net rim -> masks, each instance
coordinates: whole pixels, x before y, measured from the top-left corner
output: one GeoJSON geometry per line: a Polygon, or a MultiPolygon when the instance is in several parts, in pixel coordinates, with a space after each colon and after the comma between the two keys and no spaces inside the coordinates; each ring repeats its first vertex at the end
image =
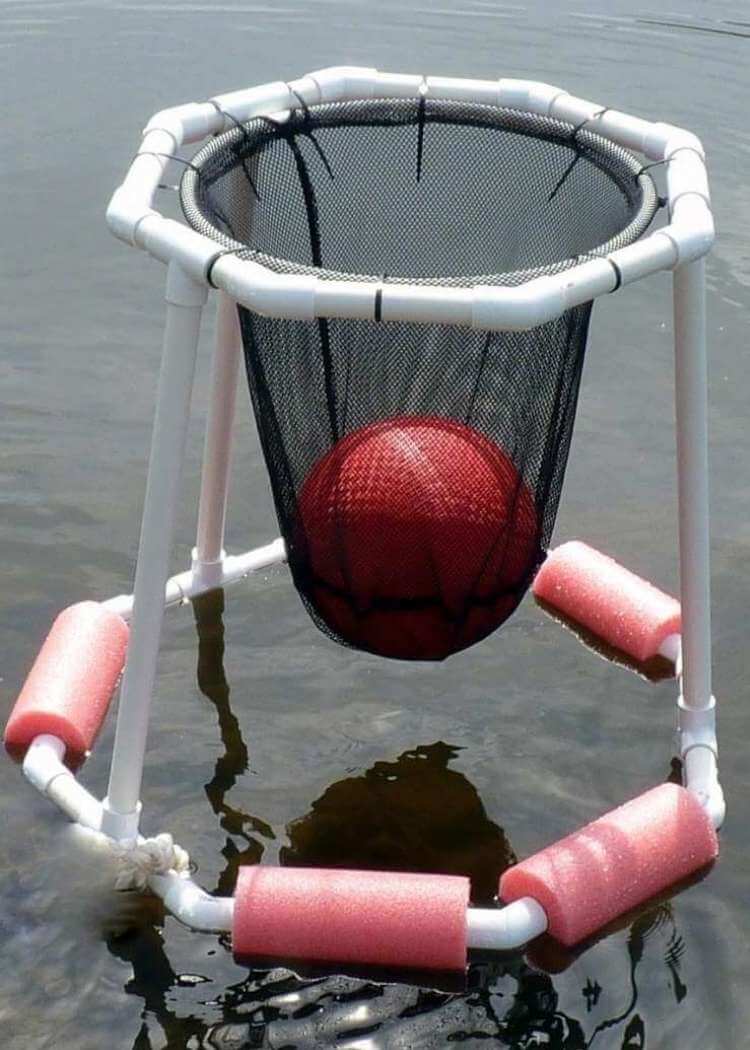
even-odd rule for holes
{"type": "Polygon", "coordinates": [[[630,221],[605,242],[580,254],[538,266],[490,274],[421,276],[372,274],[318,267],[261,251],[228,236],[205,214],[200,201],[200,181],[205,166],[222,150],[233,147],[242,140],[254,139],[260,149],[265,141],[281,137],[293,118],[298,122],[314,117],[325,127],[391,125],[395,120],[354,119],[352,113],[364,107],[386,107],[392,112],[399,109],[412,114],[421,101],[417,98],[384,98],[347,99],[292,109],[287,120],[278,121],[267,115],[258,115],[216,136],[195,153],[180,179],[179,194],[183,214],[191,227],[220,245],[219,254],[233,254],[275,273],[314,277],[322,280],[436,287],[519,286],[537,278],[562,273],[589,260],[608,257],[612,252],[634,243],[646,232],[661,204],[653,178],[631,151],[608,139],[582,127],[534,113],[485,103],[469,103],[460,100],[426,99],[425,104],[430,106],[432,120],[443,111],[459,108],[464,114],[470,110],[475,116],[474,120],[443,119],[442,123],[454,123],[508,130],[533,138],[556,142],[563,146],[584,147],[586,159],[592,162],[624,192],[626,178],[630,177],[640,193],[640,200],[630,221]]]}

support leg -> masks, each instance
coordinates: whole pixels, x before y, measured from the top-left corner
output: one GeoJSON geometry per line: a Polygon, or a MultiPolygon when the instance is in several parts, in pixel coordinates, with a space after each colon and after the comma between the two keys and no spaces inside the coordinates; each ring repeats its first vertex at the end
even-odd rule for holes
{"type": "Polygon", "coordinates": [[[705,334],[705,288],[704,259],[681,265],[674,273],[674,315],[680,558],[680,585],[682,612],[682,637],[683,695],[686,706],[694,709],[709,707],[711,698],[711,659],[708,460],[707,411],[707,368],[705,334]]]}
{"type": "Polygon", "coordinates": [[[682,265],[674,271],[674,318],[680,561],[680,585],[682,616],[682,673],[679,706],[679,726],[686,785],[699,796],[718,826],[724,817],[724,803],[717,777],[714,702],[711,690],[711,645],[707,397],[707,372],[705,300],[705,262],[703,258],[682,265]]]}
{"type": "Polygon", "coordinates": [[[220,293],[219,298],[209,404],[204,451],[196,546],[193,552],[193,573],[200,581],[202,589],[219,586],[222,580],[222,564],[225,553],[223,548],[238,370],[241,351],[241,342],[236,303],[224,293],[220,293]]]}
{"type": "Polygon", "coordinates": [[[202,308],[206,297],[206,289],[189,278],[176,263],[169,264],[166,295],[167,309],[162,360],[134,590],[134,604],[129,648],[122,686],[107,798],[104,805],[103,830],[116,839],[134,838],[138,829],[139,799],[150,707],[163,617],[165,585],[167,580],[191,398],[202,308]]]}

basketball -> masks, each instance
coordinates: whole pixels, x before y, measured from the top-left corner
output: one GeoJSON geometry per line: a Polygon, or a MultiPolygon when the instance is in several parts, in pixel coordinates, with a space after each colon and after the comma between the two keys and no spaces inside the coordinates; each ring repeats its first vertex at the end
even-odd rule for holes
{"type": "Polygon", "coordinates": [[[373,423],[344,436],[312,468],[302,486],[298,502],[298,548],[308,580],[303,593],[332,633],[352,645],[390,658],[437,661],[489,634],[512,613],[539,558],[539,532],[534,499],[510,458],[496,444],[466,424],[437,417],[401,416],[373,423]]]}

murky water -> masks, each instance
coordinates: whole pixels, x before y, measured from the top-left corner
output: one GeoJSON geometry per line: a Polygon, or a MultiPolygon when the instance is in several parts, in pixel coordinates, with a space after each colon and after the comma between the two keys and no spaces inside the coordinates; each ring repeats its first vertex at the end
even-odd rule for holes
{"type": "MultiPolygon", "coordinates": [[[[7,760],[0,762],[0,1040],[9,1048],[284,1047],[410,1048],[446,1045],[663,1050],[748,1047],[748,810],[745,610],[750,551],[745,335],[750,293],[747,108],[750,19],[743,3],[685,1],[675,10],[611,0],[594,11],[572,1],[520,4],[330,0],[302,3],[96,2],[5,0],[0,9],[0,80],[4,109],[2,289],[2,545],[0,712],[4,716],[56,610],[78,599],[130,590],[160,341],[162,272],[156,264],[116,243],[105,229],[102,212],[138,141],[138,130],[156,108],[345,61],[407,71],[484,76],[530,76],[635,113],[687,126],[701,135],[709,154],[719,239],[709,266],[709,291],[716,692],[721,706],[722,771],[730,808],[720,863],[708,879],[573,958],[560,958],[539,947],[526,958],[475,960],[465,988],[419,986],[404,979],[253,971],[235,965],[224,939],[189,933],[146,903],[125,905],[107,892],[110,871],[103,858],[76,849],[71,833],[7,760]]],[[[337,649],[312,627],[282,570],[228,592],[224,611],[215,601],[169,614],[143,795],[148,830],[168,829],[189,849],[205,887],[229,893],[240,862],[336,863],[470,872],[478,900],[489,895],[501,868],[670,774],[673,682],[649,683],[588,653],[527,600],[500,634],[439,666],[406,666],[337,649]]],[[[669,280],[666,276],[627,289],[595,307],[583,393],[556,539],[582,536],[668,588],[676,577],[669,280]]],[[[247,400],[243,397],[228,547],[242,551],[277,534],[247,400]]],[[[201,439],[197,425],[190,445],[175,567],[186,565],[194,528],[201,439]]],[[[105,789],[111,726],[84,775],[96,792],[105,789]]],[[[206,326],[195,406],[196,424],[203,416],[210,329],[206,326]]]]}

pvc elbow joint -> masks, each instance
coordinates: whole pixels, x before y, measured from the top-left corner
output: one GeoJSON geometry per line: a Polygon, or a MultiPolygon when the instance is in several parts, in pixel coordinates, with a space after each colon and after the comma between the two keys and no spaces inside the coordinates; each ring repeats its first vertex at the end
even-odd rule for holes
{"type": "Polygon", "coordinates": [[[226,292],[236,301],[263,316],[279,316],[290,319],[311,320],[315,318],[315,279],[307,276],[279,274],[246,260],[241,260],[230,254],[218,258],[212,270],[212,283],[226,292]]]}
{"type": "Polygon", "coordinates": [[[670,237],[674,244],[677,254],[677,265],[693,261],[704,256],[710,251],[715,239],[715,231],[712,213],[703,196],[696,192],[688,192],[678,197],[673,206],[671,224],[660,231],[670,237]]]}
{"type": "Polygon", "coordinates": [[[190,103],[159,111],[150,119],[143,132],[144,137],[150,132],[156,130],[165,131],[171,135],[177,149],[184,144],[200,141],[208,135],[223,129],[223,118],[214,105],[209,103],[190,103]]]}
{"type": "Polygon", "coordinates": [[[142,195],[128,189],[124,186],[120,186],[113,195],[106,210],[106,222],[111,232],[120,240],[134,247],[138,246],[137,239],[138,227],[143,220],[150,217],[159,217],[158,213],[149,207],[144,207],[142,195]]]}
{"type": "Polygon", "coordinates": [[[374,68],[350,66],[336,66],[313,71],[307,74],[305,79],[310,78],[317,84],[320,94],[320,102],[333,102],[357,95],[363,98],[369,98],[373,96],[374,90],[374,82],[378,76],[378,71],[374,68]]]}
{"type": "Polygon", "coordinates": [[[474,289],[471,324],[473,328],[492,330],[526,330],[537,326],[562,314],[567,307],[565,290],[560,281],[552,277],[540,277],[514,288],[478,286],[474,289]]]}
{"type": "Polygon", "coordinates": [[[643,146],[643,153],[653,160],[669,159],[677,150],[687,148],[693,150],[701,156],[705,156],[702,144],[699,138],[691,132],[664,122],[656,122],[650,124],[644,137],[643,146]]]}

